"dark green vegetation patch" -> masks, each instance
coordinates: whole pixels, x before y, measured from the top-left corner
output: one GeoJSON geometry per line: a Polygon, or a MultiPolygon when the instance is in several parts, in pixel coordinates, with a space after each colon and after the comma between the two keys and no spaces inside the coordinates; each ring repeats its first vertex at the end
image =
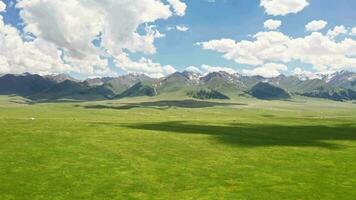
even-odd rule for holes
{"type": "Polygon", "coordinates": [[[198,99],[203,99],[201,100],[208,99],[230,99],[229,97],[215,90],[212,90],[202,89],[200,90],[187,92],[188,96],[198,99]]]}
{"type": "Polygon", "coordinates": [[[290,95],[286,91],[281,88],[274,86],[268,83],[265,83],[261,82],[252,87],[251,91],[250,89],[250,94],[254,97],[258,98],[259,99],[269,100],[288,99],[290,98],[290,95]]]}

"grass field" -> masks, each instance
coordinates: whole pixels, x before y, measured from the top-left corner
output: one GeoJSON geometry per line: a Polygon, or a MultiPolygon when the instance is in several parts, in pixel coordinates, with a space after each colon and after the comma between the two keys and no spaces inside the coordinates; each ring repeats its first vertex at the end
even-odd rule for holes
{"type": "Polygon", "coordinates": [[[299,99],[292,101],[260,101],[248,99],[214,102],[178,101],[146,98],[136,99],[125,99],[118,101],[28,104],[22,98],[2,96],[0,100],[0,200],[21,199],[61,200],[78,199],[248,199],[348,199],[353,200],[356,196],[356,104],[321,100],[299,99]]]}

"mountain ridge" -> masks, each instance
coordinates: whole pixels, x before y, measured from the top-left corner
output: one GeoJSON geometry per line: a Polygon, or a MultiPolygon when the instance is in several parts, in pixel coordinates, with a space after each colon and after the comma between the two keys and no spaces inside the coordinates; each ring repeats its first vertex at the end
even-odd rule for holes
{"type": "MultiPolygon", "coordinates": [[[[139,96],[155,96],[164,94],[168,95],[172,93],[184,95],[189,98],[188,93],[195,93],[198,91],[212,91],[228,97],[235,97],[243,95],[247,95],[251,96],[252,88],[260,83],[267,83],[271,86],[261,87],[267,90],[274,90],[278,91],[282,90],[289,94],[311,97],[323,98],[340,101],[356,99],[356,72],[342,71],[326,75],[318,76],[320,78],[308,78],[298,75],[287,76],[282,74],[276,77],[268,78],[260,76],[244,76],[238,73],[232,74],[225,72],[213,72],[203,75],[195,72],[187,71],[182,72],[177,72],[162,78],[152,78],[143,74],[127,74],[122,76],[87,79],[83,81],[79,81],[66,74],[41,76],[27,73],[19,75],[7,74],[0,77],[0,94],[6,95],[13,94],[27,97],[33,99],[56,99],[69,98],[84,100],[100,100],[139,96]]],[[[258,90],[261,94],[264,91],[258,90]]]]}

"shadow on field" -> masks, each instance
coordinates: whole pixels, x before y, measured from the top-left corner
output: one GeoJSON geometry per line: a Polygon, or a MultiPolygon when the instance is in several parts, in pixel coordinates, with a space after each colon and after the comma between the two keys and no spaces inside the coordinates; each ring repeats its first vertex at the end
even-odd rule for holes
{"type": "Polygon", "coordinates": [[[166,109],[175,107],[184,108],[202,108],[218,106],[240,105],[245,105],[247,104],[233,103],[227,103],[215,102],[207,101],[187,100],[174,100],[170,101],[158,101],[150,102],[128,103],[120,106],[106,105],[94,105],[84,106],[84,108],[91,109],[111,109],[124,110],[136,108],[147,108],[162,109],[166,109]]]}
{"type": "Polygon", "coordinates": [[[335,127],[319,126],[289,126],[267,125],[241,124],[235,124],[227,126],[201,125],[191,124],[183,122],[164,122],[160,123],[122,125],[129,128],[142,130],[167,132],[177,134],[192,134],[211,135],[219,142],[226,144],[250,147],[275,146],[304,147],[342,148],[341,145],[329,143],[333,141],[356,141],[356,127],[346,124],[335,127]]]}

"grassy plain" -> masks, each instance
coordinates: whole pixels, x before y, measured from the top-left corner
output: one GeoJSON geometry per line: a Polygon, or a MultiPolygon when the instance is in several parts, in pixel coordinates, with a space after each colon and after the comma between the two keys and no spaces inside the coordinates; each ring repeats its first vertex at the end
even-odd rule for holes
{"type": "Polygon", "coordinates": [[[72,199],[271,199],[354,199],[356,195],[356,104],[299,98],[292,101],[261,101],[249,99],[241,99],[229,101],[209,102],[186,100],[176,100],[148,98],[136,98],[113,101],[29,104],[22,98],[2,96],[0,100],[0,200],[21,199],[65,200],[72,199]]]}

